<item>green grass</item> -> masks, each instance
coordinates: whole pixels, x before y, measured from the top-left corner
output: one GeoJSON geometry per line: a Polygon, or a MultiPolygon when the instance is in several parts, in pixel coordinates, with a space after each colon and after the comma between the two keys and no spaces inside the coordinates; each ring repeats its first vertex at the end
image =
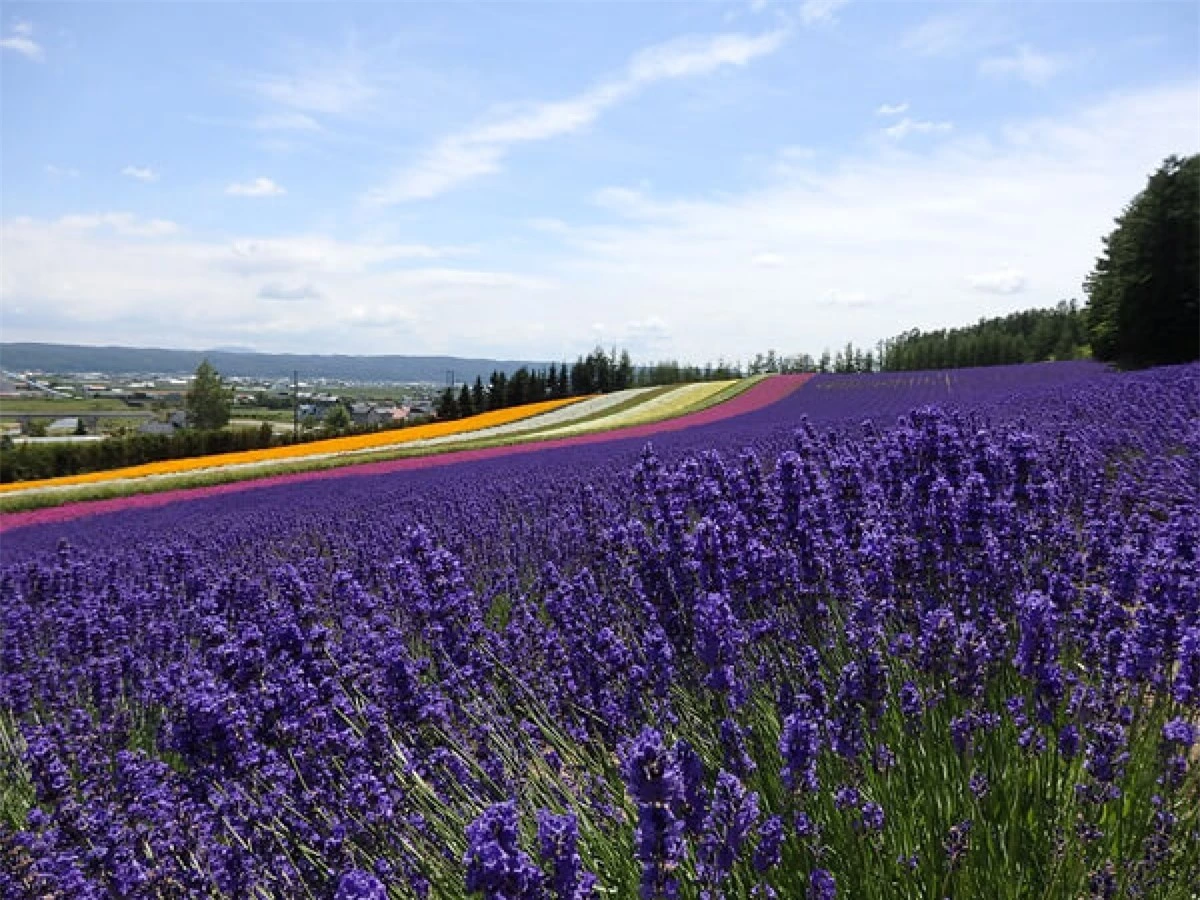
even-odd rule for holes
{"type": "Polygon", "coordinates": [[[66,417],[82,414],[86,415],[106,411],[125,411],[137,408],[128,406],[124,401],[112,398],[85,399],[60,399],[37,397],[38,398],[8,400],[0,401],[0,419],[27,414],[60,417],[66,417]]]}

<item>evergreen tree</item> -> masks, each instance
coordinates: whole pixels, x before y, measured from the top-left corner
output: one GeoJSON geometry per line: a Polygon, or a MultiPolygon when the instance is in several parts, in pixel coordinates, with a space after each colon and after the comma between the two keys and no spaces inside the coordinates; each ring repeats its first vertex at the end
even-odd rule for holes
{"type": "Polygon", "coordinates": [[[1185,158],[1169,157],[1116,220],[1116,228],[1104,240],[1104,252],[1083,285],[1089,299],[1086,317],[1089,337],[1095,357],[1136,367],[1200,359],[1200,154],[1185,158]]]}
{"type": "Polygon", "coordinates": [[[457,401],[458,411],[460,416],[465,417],[474,414],[475,410],[473,403],[470,389],[465,382],[462,385],[457,401]]]}
{"type": "Polygon", "coordinates": [[[452,387],[447,386],[437,401],[436,406],[438,417],[446,420],[457,419],[459,416],[458,404],[452,387]]]}
{"type": "Polygon", "coordinates": [[[478,413],[483,412],[487,408],[486,399],[486,393],[480,376],[477,377],[471,391],[471,405],[474,412],[478,413]]]}

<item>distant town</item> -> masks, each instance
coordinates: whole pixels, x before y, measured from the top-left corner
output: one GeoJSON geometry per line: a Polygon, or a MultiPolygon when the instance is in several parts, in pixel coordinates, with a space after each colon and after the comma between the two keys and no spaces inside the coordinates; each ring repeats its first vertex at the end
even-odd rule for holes
{"type": "MultiPolygon", "coordinates": [[[[0,371],[0,434],[15,442],[83,441],[136,434],[170,435],[186,426],[184,402],[192,376],[155,373],[116,375],[98,372],[52,373],[33,371],[16,372],[0,371]]],[[[384,427],[434,415],[434,400],[445,386],[428,382],[394,383],[322,378],[269,379],[233,375],[222,378],[233,394],[232,428],[260,428],[266,422],[274,432],[284,434],[321,428],[329,411],[340,406],[349,413],[350,424],[361,427],[384,427]]]]}

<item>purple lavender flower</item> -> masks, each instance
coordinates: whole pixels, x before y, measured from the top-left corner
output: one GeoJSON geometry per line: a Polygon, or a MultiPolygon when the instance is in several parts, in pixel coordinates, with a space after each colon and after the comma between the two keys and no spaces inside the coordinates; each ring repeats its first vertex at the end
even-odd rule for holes
{"type": "Polygon", "coordinates": [[[835,790],[834,797],[836,807],[840,810],[844,810],[857,806],[860,801],[860,796],[859,792],[855,787],[848,785],[841,785],[835,790]]]}
{"type": "Polygon", "coordinates": [[[507,801],[492,806],[466,828],[468,847],[464,860],[466,890],[470,893],[481,893],[486,900],[540,900],[543,896],[543,876],[531,859],[519,846],[518,817],[515,801],[507,801]]]}
{"type": "Polygon", "coordinates": [[[778,814],[769,817],[760,824],[758,830],[758,843],[753,854],[753,864],[755,871],[761,874],[765,873],[780,863],[784,833],[783,820],[778,814]]]}
{"type": "Polygon", "coordinates": [[[726,718],[721,721],[719,728],[719,735],[726,767],[734,774],[740,777],[745,777],[755,771],[757,766],[748,751],[746,744],[746,730],[732,719],[726,718]]]}
{"type": "Polygon", "coordinates": [[[1172,687],[1173,695],[1176,701],[1184,705],[1194,707],[1200,706],[1200,625],[1189,627],[1180,640],[1176,671],[1172,687]]]}
{"type": "Polygon", "coordinates": [[[915,722],[921,715],[923,711],[923,705],[919,690],[913,682],[907,680],[902,686],[900,692],[900,707],[907,724],[911,727],[915,727],[915,722]]]}
{"type": "Polygon", "coordinates": [[[682,789],[681,798],[675,805],[675,814],[684,821],[687,831],[697,835],[702,828],[707,812],[708,803],[705,786],[705,770],[703,762],[695,751],[686,740],[681,739],[675,743],[673,753],[678,765],[682,789]]]}
{"type": "Polygon", "coordinates": [[[973,824],[972,819],[966,819],[951,827],[943,845],[946,853],[948,867],[951,871],[958,867],[969,848],[969,837],[973,824]]]}
{"type": "Polygon", "coordinates": [[[987,795],[990,789],[990,783],[986,773],[977,771],[972,773],[969,779],[969,788],[974,796],[981,799],[987,795]]]}
{"type": "Polygon", "coordinates": [[[1059,731],[1058,738],[1058,749],[1063,758],[1067,760],[1073,759],[1077,754],[1079,750],[1081,741],[1079,730],[1074,724],[1067,724],[1059,731]]]}
{"type": "Polygon", "coordinates": [[[334,900],[387,900],[387,891],[383,884],[372,874],[360,869],[352,869],[345,873],[339,878],[334,900]]]}
{"type": "Polygon", "coordinates": [[[678,762],[664,744],[661,733],[648,726],[622,749],[621,770],[626,786],[638,807],[638,820],[635,836],[635,854],[642,866],[640,893],[642,900],[673,899],[678,896],[679,884],[675,872],[686,849],[683,838],[684,824],[672,809],[684,800],[684,788],[678,762]]]}
{"type": "Polygon", "coordinates": [[[759,815],[759,799],[757,793],[747,790],[739,779],[731,773],[722,770],[718,773],[711,804],[697,852],[697,871],[702,883],[715,888],[729,875],[759,815]]]}
{"type": "Polygon", "coordinates": [[[817,762],[820,749],[820,730],[818,724],[810,719],[805,712],[795,712],[784,720],[779,746],[783,759],[782,777],[788,789],[815,792],[820,788],[817,773],[817,762]]]}
{"type": "Polygon", "coordinates": [[[815,869],[810,874],[808,891],[807,896],[808,900],[835,900],[837,893],[836,881],[833,875],[825,869],[815,869]]]}
{"type": "Polygon", "coordinates": [[[1189,748],[1197,741],[1200,728],[1181,718],[1175,718],[1163,725],[1162,734],[1164,740],[1182,745],[1185,749],[1189,748]]]}
{"type": "Polygon", "coordinates": [[[885,814],[882,806],[872,801],[868,801],[862,805],[860,810],[861,814],[862,827],[869,832],[882,832],[885,822],[885,814]]]}
{"type": "Polygon", "coordinates": [[[548,891],[555,900],[589,900],[594,894],[596,876],[583,871],[582,860],[578,852],[578,823],[574,814],[556,815],[543,809],[537,812],[539,855],[544,862],[549,864],[551,872],[549,879],[548,891]]]}

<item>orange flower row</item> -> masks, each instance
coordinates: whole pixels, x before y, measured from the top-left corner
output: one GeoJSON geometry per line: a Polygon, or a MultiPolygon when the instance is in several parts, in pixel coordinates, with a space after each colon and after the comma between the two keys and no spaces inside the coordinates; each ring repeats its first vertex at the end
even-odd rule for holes
{"type": "Polygon", "coordinates": [[[389,430],[267,449],[242,451],[164,461],[78,475],[0,484],[0,493],[38,487],[78,485],[145,476],[171,474],[241,464],[294,459],[397,445],[421,439],[462,434],[527,418],[576,402],[581,398],[551,400],[488,412],[458,420],[432,423],[399,430],[389,430]]]}

